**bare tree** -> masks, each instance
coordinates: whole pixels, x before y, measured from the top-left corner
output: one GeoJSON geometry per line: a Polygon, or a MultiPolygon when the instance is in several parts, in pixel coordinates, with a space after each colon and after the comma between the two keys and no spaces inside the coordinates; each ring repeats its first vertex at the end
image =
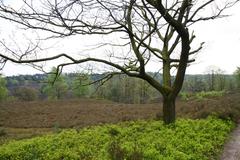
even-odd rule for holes
{"type": "Polygon", "coordinates": [[[225,17],[222,12],[226,9],[233,6],[238,0],[222,3],[218,5],[218,2],[214,0],[170,0],[115,0],[111,1],[107,0],[45,0],[39,1],[29,0],[23,0],[23,6],[17,9],[3,3],[0,4],[0,17],[22,25],[29,29],[41,30],[49,32],[49,38],[62,38],[75,35],[98,35],[105,36],[112,35],[114,36],[119,35],[122,39],[121,43],[117,44],[109,42],[99,43],[99,47],[108,46],[113,46],[125,47],[129,49],[124,57],[116,53],[111,54],[109,59],[103,59],[96,57],[78,58],[74,57],[69,54],[60,54],[50,57],[29,59],[26,53],[21,55],[17,53],[5,54],[7,53],[0,53],[2,63],[9,61],[16,63],[35,63],[54,60],[60,58],[64,58],[68,60],[66,63],[62,63],[57,66],[57,71],[60,73],[65,66],[80,64],[87,62],[102,63],[117,69],[113,74],[125,74],[131,77],[136,77],[147,81],[150,85],[158,90],[163,95],[163,119],[166,124],[171,123],[175,121],[175,100],[182,87],[187,66],[194,61],[192,56],[201,50],[203,43],[199,44],[199,47],[192,50],[190,46],[195,38],[194,32],[190,33],[190,28],[194,23],[225,17]],[[151,75],[146,72],[146,66],[153,61],[158,62],[159,66],[155,67],[162,67],[163,82],[160,82],[151,75]],[[112,58],[121,60],[121,63],[110,59],[112,58]]]}
{"type": "Polygon", "coordinates": [[[205,74],[206,72],[207,78],[208,90],[210,91],[219,90],[221,91],[225,89],[226,79],[226,77],[224,73],[224,72],[225,71],[220,68],[216,66],[208,66],[206,69],[205,74]]]}

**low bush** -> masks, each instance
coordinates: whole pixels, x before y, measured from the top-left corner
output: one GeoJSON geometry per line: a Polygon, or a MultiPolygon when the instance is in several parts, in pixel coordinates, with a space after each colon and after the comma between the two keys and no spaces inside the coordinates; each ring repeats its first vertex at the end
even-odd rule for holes
{"type": "Polygon", "coordinates": [[[180,93],[180,98],[183,100],[189,100],[194,99],[201,100],[205,98],[209,98],[220,97],[224,96],[225,92],[226,91],[210,91],[206,92],[202,91],[202,92],[193,93],[183,92],[180,93]]]}
{"type": "Polygon", "coordinates": [[[215,97],[219,97],[223,96],[225,92],[223,91],[211,91],[207,92],[200,92],[195,94],[197,95],[195,95],[197,99],[210,98],[215,97]]]}
{"type": "Polygon", "coordinates": [[[0,160],[31,160],[35,159],[48,160],[58,160],[62,159],[67,160],[99,160],[118,159],[139,160],[143,159],[150,160],[199,160],[216,159],[229,133],[234,126],[233,121],[218,119],[213,117],[209,117],[205,119],[198,120],[182,119],[177,120],[175,124],[165,125],[160,121],[146,121],[126,122],[113,125],[95,126],[97,127],[84,128],[78,131],[74,130],[63,130],[61,133],[48,135],[25,140],[11,142],[0,146],[0,160]]]}
{"type": "Polygon", "coordinates": [[[1,127],[0,128],[0,137],[3,136],[5,136],[7,134],[5,129],[1,127]]]}
{"type": "Polygon", "coordinates": [[[193,93],[184,92],[180,92],[180,94],[179,95],[182,100],[191,100],[189,99],[193,97],[193,93]]]}
{"type": "Polygon", "coordinates": [[[37,100],[39,92],[38,94],[38,90],[30,87],[20,87],[16,89],[13,94],[16,98],[22,101],[32,101],[37,100]]]}

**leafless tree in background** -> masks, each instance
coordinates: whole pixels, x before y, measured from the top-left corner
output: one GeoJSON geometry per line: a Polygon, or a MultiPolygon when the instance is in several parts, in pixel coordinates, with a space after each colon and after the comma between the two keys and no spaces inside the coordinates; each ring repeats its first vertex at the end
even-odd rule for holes
{"type": "Polygon", "coordinates": [[[39,1],[29,0],[23,0],[23,6],[17,9],[5,4],[3,0],[0,5],[0,17],[4,19],[9,20],[13,23],[17,23],[29,29],[39,30],[48,32],[49,38],[63,38],[76,35],[120,36],[121,40],[118,44],[109,42],[99,43],[98,47],[110,46],[114,47],[116,46],[128,49],[126,56],[121,56],[117,53],[113,52],[108,59],[96,57],[78,58],[74,57],[67,53],[41,58],[28,58],[31,51],[26,54],[10,53],[0,53],[2,63],[9,61],[16,63],[36,63],[44,61],[49,61],[64,57],[67,61],[57,65],[57,71],[61,72],[62,68],[71,65],[78,65],[86,62],[103,63],[118,70],[111,74],[125,74],[131,77],[135,77],[140,78],[146,81],[163,95],[163,119],[166,125],[175,121],[175,100],[182,87],[183,82],[186,69],[190,62],[194,62],[193,56],[202,49],[203,42],[199,46],[191,49],[191,45],[195,38],[194,32],[189,31],[194,23],[225,17],[223,11],[233,6],[238,0],[227,2],[212,0],[114,0],[43,0],[39,1]],[[163,82],[160,82],[146,72],[146,67],[153,61],[158,62],[159,66],[155,68],[162,67],[163,82]],[[118,58],[121,62],[116,61],[118,58]]]}

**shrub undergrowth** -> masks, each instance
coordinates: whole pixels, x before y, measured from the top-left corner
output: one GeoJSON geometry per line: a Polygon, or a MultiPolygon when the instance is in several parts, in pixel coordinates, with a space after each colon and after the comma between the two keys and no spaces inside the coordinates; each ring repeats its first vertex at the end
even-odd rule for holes
{"type": "Polygon", "coordinates": [[[202,91],[202,92],[193,93],[181,92],[180,95],[181,99],[184,100],[188,100],[193,99],[202,100],[206,98],[220,97],[224,96],[225,92],[226,91],[210,91],[206,92],[202,91]]]}
{"type": "Polygon", "coordinates": [[[0,146],[0,160],[7,160],[58,160],[62,159],[67,160],[106,160],[110,159],[119,160],[140,160],[144,159],[149,160],[199,160],[216,159],[225,141],[228,134],[235,125],[229,120],[223,120],[212,117],[208,117],[207,119],[196,120],[184,119],[177,120],[175,124],[165,125],[160,121],[146,121],[126,122],[113,125],[96,126],[88,128],[84,128],[78,131],[73,129],[69,130],[63,130],[61,133],[48,135],[25,140],[15,141],[0,146]]]}

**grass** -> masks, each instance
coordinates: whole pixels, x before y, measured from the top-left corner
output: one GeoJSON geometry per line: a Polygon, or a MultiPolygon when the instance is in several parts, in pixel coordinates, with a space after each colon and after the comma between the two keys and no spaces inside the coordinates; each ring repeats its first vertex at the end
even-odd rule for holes
{"type": "Polygon", "coordinates": [[[78,130],[64,130],[57,134],[51,134],[26,140],[14,141],[0,146],[0,159],[3,160],[18,160],[16,159],[27,160],[37,159],[46,160],[57,160],[61,159],[68,160],[106,160],[110,159],[119,160],[140,160],[144,159],[149,160],[199,160],[216,159],[229,133],[234,126],[233,122],[229,120],[223,120],[212,117],[208,117],[207,119],[196,120],[184,119],[179,119],[175,124],[169,125],[165,125],[160,121],[133,121],[121,123],[113,125],[105,125],[86,128],[78,130]]]}

